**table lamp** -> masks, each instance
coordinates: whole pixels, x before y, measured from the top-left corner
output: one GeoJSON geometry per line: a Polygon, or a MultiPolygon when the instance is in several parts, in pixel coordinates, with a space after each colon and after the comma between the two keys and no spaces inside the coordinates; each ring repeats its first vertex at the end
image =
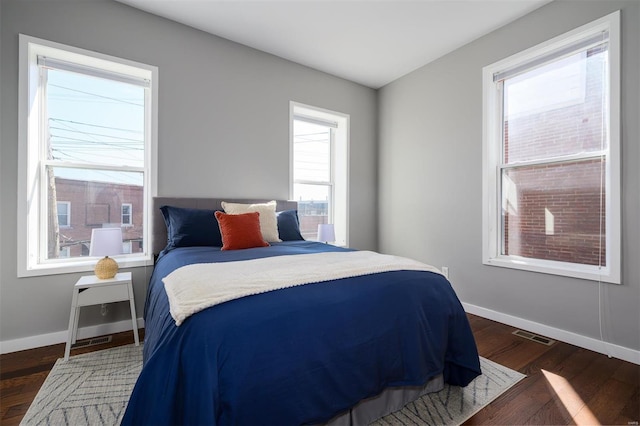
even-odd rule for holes
{"type": "Polygon", "coordinates": [[[89,256],[105,256],[96,263],[95,274],[99,279],[109,279],[114,277],[118,270],[118,265],[116,261],[108,256],[122,253],[122,230],[119,228],[96,228],[92,230],[89,256]]]}
{"type": "Polygon", "coordinates": [[[333,224],[318,224],[318,235],[317,237],[318,241],[327,243],[335,241],[335,230],[333,224]]]}

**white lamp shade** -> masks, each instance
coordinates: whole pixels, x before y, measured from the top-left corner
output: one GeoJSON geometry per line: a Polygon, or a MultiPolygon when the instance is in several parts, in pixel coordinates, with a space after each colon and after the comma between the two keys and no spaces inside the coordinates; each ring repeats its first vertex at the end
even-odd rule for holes
{"type": "Polygon", "coordinates": [[[318,224],[318,241],[323,242],[331,242],[335,241],[335,229],[333,224],[318,224]]]}
{"type": "Polygon", "coordinates": [[[122,230],[119,228],[94,228],[92,231],[89,256],[108,256],[122,253],[122,230]]]}

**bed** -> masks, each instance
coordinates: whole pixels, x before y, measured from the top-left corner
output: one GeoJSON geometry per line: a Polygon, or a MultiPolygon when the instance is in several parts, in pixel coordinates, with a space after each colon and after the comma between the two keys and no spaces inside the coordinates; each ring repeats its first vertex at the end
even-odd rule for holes
{"type": "MultiPolygon", "coordinates": [[[[291,424],[368,424],[426,393],[440,390],[445,383],[464,387],[481,373],[476,346],[466,315],[449,282],[434,268],[413,261],[303,240],[297,231],[296,203],[285,201],[275,201],[277,231],[284,241],[270,241],[268,245],[234,250],[220,249],[231,240],[228,224],[250,219],[249,228],[269,215],[264,213],[222,214],[222,199],[160,197],[153,200],[152,229],[155,253],[159,253],[148,288],[145,309],[144,365],[128,404],[122,424],[286,425],[291,424]],[[218,293],[216,303],[200,302],[203,289],[218,293]],[[296,269],[307,272],[303,283],[290,283],[296,269]],[[222,228],[223,245],[206,238],[222,228]],[[365,268],[358,273],[350,273],[352,262],[365,268]],[[240,296],[229,298],[227,291],[238,291],[240,296]],[[320,279],[311,277],[310,271],[321,275],[320,279]],[[177,214],[170,221],[168,209],[177,214]],[[370,272],[367,265],[375,265],[375,272],[370,272]],[[256,290],[253,285],[268,285],[256,290]]],[[[263,206],[262,200],[226,200],[238,204],[263,206]]],[[[262,236],[267,232],[260,222],[262,236]]]]}

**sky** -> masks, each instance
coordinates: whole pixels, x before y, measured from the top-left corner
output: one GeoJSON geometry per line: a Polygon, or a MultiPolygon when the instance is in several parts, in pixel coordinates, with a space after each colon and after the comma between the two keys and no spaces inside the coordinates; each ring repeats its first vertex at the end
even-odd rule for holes
{"type": "MultiPolygon", "coordinates": [[[[88,166],[121,166],[144,167],[144,88],[126,83],[65,71],[49,69],[47,73],[47,102],[51,152],[53,159],[88,166]]],[[[55,176],[65,178],[142,185],[143,175],[138,172],[119,172],[55,167],[55,176]]]]}

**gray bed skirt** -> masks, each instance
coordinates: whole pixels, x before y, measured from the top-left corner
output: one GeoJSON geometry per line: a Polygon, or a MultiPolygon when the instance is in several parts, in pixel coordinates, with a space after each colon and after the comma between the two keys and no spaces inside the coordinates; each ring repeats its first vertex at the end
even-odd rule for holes
{"type": "Polygon", "coordinates": [[[428,393],[437,392],[443,389],[444,385],[443,375],[441,374],[430,380],[423,387],[417,386],[396,387],[388,388],[378,395],[361,401],[355,406],[348,411],[341,414],[330,420],[326,425],[333,426],[367,425],[378,419],[401,409],[407,404],[428,393]]]}

